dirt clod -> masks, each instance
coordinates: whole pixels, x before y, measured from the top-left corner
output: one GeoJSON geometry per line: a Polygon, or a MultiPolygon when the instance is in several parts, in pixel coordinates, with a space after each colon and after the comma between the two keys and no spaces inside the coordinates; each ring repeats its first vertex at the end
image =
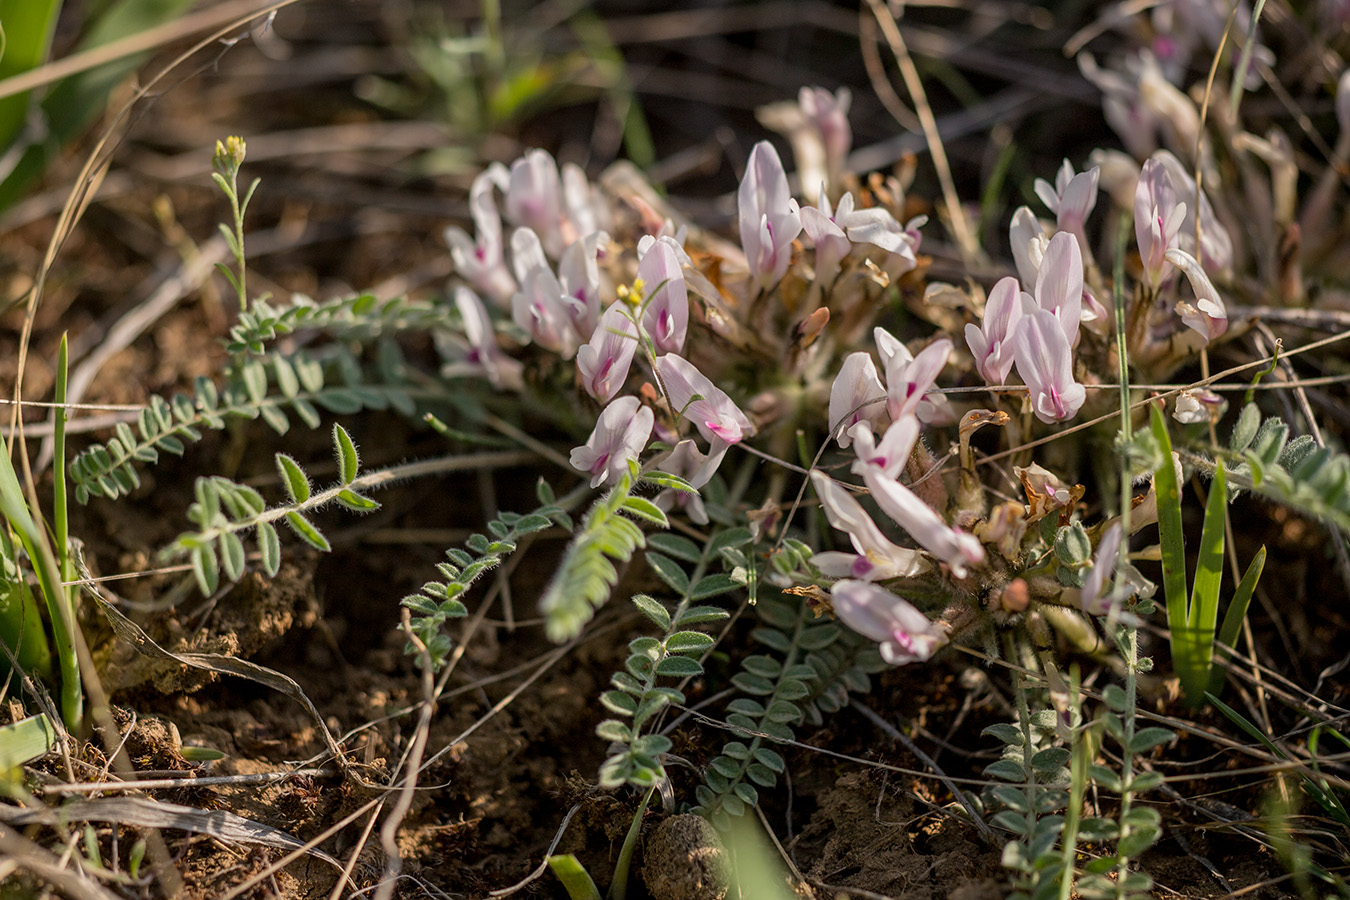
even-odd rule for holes
{"type": "Polygon", "coordinates": [[[725,849],[715,828],[702,817],[692,814],[684,814],[667,818],[647,840],[643,870],[644,880],[654,900],[722,900],[729,890],[724,868],[725,849]]]}

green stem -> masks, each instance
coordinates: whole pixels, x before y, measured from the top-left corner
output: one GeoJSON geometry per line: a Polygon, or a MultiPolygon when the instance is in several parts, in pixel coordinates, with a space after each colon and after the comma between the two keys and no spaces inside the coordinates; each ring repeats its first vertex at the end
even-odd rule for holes
{"type": "Polygon", "coordinates": [[[636,847],[637,839],[640,834],[643,817],[657,786],[653,785],[645,794],[635,814],[622,846],[615,868],[608,896],[609,900],[625,900],[631,863],[636,847]]]}

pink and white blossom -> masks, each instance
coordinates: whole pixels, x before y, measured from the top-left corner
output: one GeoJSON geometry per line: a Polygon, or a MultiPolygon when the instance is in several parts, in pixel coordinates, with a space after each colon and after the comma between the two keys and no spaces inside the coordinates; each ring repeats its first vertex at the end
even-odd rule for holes
{"type": "Polygon", "coordinates": [[[558,280],[575,329],[582,340],[589,339],[599,320],[601,309],[601,284],[598,260],[611,239],[605,231],[595,231],[583,238],[571,243],[563,253],[558,266],[558,280]]]}
{"type": "Polygon", "coordinates": [[[741,240],[751,274],[764,290],[771,289],[783,278],[791,261],[792,243],[801,232],[802,226],[798,204],[791,196],[785,172],[777,152],[770,143],[761,141],[752,149],[738,193],[738,212],[741,240]]]}
{"type": "Polygon", "coordinates": [[[1187,214],[1187,205],[1179,200],[1167,170],[1160,160],[1152,158],[1145,162],[1140,174],[1134,197],[1135,232],[1146,282],[1155,287],[1162,283],[1171,268],[1165,258],[1167,250],[1177,247],[1180,231],[1187,214]]]}
{"type": "MultiPolygon", "coordinates": [[[[1212,271],[1223,273],[1230,271],[1233,263],[1233,248],[1232,239],[1227,230],[1219,221],[1211,203],[1203,192],[1198,192],[1196,183],[1187,167],[1173,154],[1164,150],[1153,155],[1165,168],[1178,199],[1186,204],[1186,214],[1177,236],[1177,247],[1200,260],[1203,265],[1212,271]],[[1200,239],[1198,252],[1195,239],[1197,214],[1199,219],[1200,239]]],[[[1213,187],[1211,178],[1205,182],[1213,187]]]]}
{"type": "Polygon", "coordinates": [[[888,664],[897,666],[928,660],[936,651],[949,642],[947,631],[940,625],[931,621],[907,601],[877,585],[865,581],[846,580],[835,583],[831,588],[832,604],[837,617],[859,634],[879,643],[881,656],[888,664]]]}
{"type": "MultiPolygon", "coordinates": [[[[686,439],[678,443],[668,456],[657,464],[656,469],[684,478],[693,488],[702,488],[709,482],[721,464],[729,445],[723,441],[714,441],[708,454],[701,453],[692,439],[686,439]]],[[[709,520],[702,498],[699,494],[668,488],[653,497],[653,503],[667,512],[677,509],[683,509],[691,521],[700,525],[706,525],[709,520]]]]}
{"type": "Polygon", "coordinates": [[[1194,301],[1182,299],[1177,301],[1176,310],[1186,325],[1204,338],[1206,342],[1221,336],[1228,328],[1228,317],[1226,308],[1215,287],[1199,262],[1187,252],[1179,249],[1167,251],[1166,258],[1186,275],[1195,296],[1194,301]]]}
{"type": "Polygon", "coordinates": [[[590,487],[617,483],[628,470],[628,461],[637,459],[645,447],[654,423],[654,414],[650,408],[643,406],[636,397],[626,396],[613,401],[601,413],[592,434],[584,445],[573,449],[570,456],[571,465],[578,470],[591,476],[590,487]]]}
{"type": "Polygon", "coordinates": [[[1038,272],[1048,241],[1040,222],[1029,207],[1021,206],[1015,211],[1011,220],[1009,232],[1010,246],[1018,273],[1019,280],[1024,289],[1035,284],[1038,272]]]}
{"type": "Polygon", "coordinates": [[[504,353],[498,345],[493,324],[481,300],[468,287],[457,287],[454,295],[456,306],[460,314],[465,337],[469,345],[465,360],[484,373],[495,388],[519,388],[521,380],[521,364],[504,353]]]}
{"type": "Polygon", "coordinates": [[[941,407],[940,395],[937,402],[925,399],[925,395],[933,386],[949,358],[953,345],[949,338],[941,338],[930,344],[916,355],[912,355],[906,346],[883,328],[877,327],[874,331],[874,337],[884,366],[888,397],[887,411],[893,421],[898,421],[911,414],[917,414],[922,421],[930,421],[941,407]]]}
{"type": "MultiPolygon", "coordinates": [[[[851,104],[851,92],[846,88],[841,88],[834,93],[818,87],[801,87],[797,103],[806,122],[817,136],[824,158],[824,169],[830,184],[834,186],[839,184],[853,137],[847,115],[851,104]]],[[[799,162],[798,168],[804,173],[807,168],[799,162]]],[[[799,152],[794,142],[794,153],[799,152]]]]}
{"type": "Polygon", "coordinates": [[[1080,327],[1084,281],[1082,254],[1077,241],[1070,233],[1061,231],[1055,234],[1047,245],[1037,273],[1034,289],[1034,300],[1039,309],[1051,312],[1059,323],[1070,347],[1075,345],[1080,327]]]}
{"type": "Polygon", "coordinates": [[[1076,175],[1072,164],[1065,158],[1053,185],[1042,179],[1035,179],[1034,188],[1037,195],[1056,216],[1058,229],[1071,233],[1082,243],[1086,242],[1085,221],[1095,206],[1098,186],[1099,170],[1094,167],[1076,175]]]}
{"type": "Polygon", "coordinates": [[[501,218],[494,197],[495,188],[507,177],[505,167],[495,162],[474,179],[470,188],[469,205],[476,232],[476,238],[472,238],[459,226],[449,226],[444,233],[456,272],[473,286],[501,307],[507,305],[518,287],[505,261],[501,218]]]}
{"type": "Polygon", "coordinates": [[[533,342],[546,349],[558,354],[564,359],[572,359],[582,341],[573,323],[573,310],[567,301],[567,297],[553,272],[547,266],[533,270],[522,282],[521,290],[512,297],[512,316],[517,325],[525,331],[533,342]]]}
{"type": "Polygon", "coordinates": [[[840,199],[837,209],[832,209],[822,184],[817,207],[805,207],[800,210],[802,226],[815,245],[816,253],[815,264],[817,281],[828,282],[838,273],[841,261],[847,256],[855,243],[869,243],[900,257],[909,264],[897,274],[902,274],[917,265],[918,238],[914,223],[902,226],[887,209],[879,207],[855,209],[855,199],[851,193],[845,193],[840,199]]]}
{"type": "Polygon", "coordinates": [[[691,363],[674,353],[668,353],[657,359],[655,367],[673,412],[687,418],[710,443],[720,439],[728,444],[734,444],[753,434],[754,429],[750,421],[725,392],[716,386],[691,363]]]}
{"type": "Polygon", "coordinates": [[[873,428],[879,428],[886,415],[886,392],[871,356],[864,352],[853,352],[846,357],[832,385],[828,413],[831,433],[842,448],[848,448],[852,442],[850,431],[856,423],[865,423],[873,428]]]}
{"type": "Polygon", "coordinates": [[[1039,420],[1048,424],[1064,421],[1076,415],[1086,399],[1086,389],[1074,380],[1071,346],[1054,314],[1045,309],[1036,309],[1023,318],[1014,336],[1014,352],[1017,371],[1030,391],[1033,411],[1039,420]]]}
{"type": "Polygon", "coordinates": [[[859,425],[853,430],[854,448],[858,458],[851,470],[862,477],[874,500],[883,511],[905,529],[919,545],[950,566],[955,576],[964,579],[969,565],[981,563],[986,556],[980,541],[971,534],[948,526],[937,512],[909,489],[897,481],[898,474],[903,471],[918,435],[918,421],[911,416],[891,424],[879,445],[874,445],[869,432],[859,425]]]}
{"type": "Polygon", "coordinates": [[[885,538],[871,517],[843,486],[819,470],[812,470],[811,480],[830,524],[835,528],[848,534],[856,553],[852,554],[832,551],[814,554],[811,561],[827,576],[856,578],[871,581],[919,575],[928,568],[922,554],[914,550],[900,547],[885,538]]]}
{"type": "Polygon", "coordinates": [[[602,317],[589,342],[578,349],[576,358],[584,389],[601,404],[607,403],[622,387],[627,377],[638,342],[637,328],[624,304],[616,302],[610,306],[602,317]]]}
{"type": "Polygon", "coordinates": [[[1005,384],[1014,363],[1012,337],[1024,313],[1017,279],[1009,276],[996,283],[988,295],[981,325],[967,324],[965,330],[966,339],[980,373],[989,385],[1005,384]]]}
{"type": "Polygon", "coordinates": [[[1086,575],[1080,597],[1080,608],[1091,615],[1104,616],[1109,614],[1121,598],[1108,588],[1108,583],[1117,566],[1123,533],[1123,529],[1118,519],[1100,538],[1092,566],[1086,575]]]}
{"type": "Polygon", "coordinates": [[[557,164],[550,154],[540,149],[532,149],[511,164],[505,194],[505,210],[507,218],[516,225],[532,229],[539,237],[549,257],[557,258],[568,243],[561,229],[562,213],[561,185],[557,164]]]}
{"type": "Polygon", "coordinates": [[[689,316],[688,290],[681,262],[688,259],[682,248],[672,237],[661,237],[648,245],[645,250],[639,245],[640,258],[637,275],[642,282],[647,295],[643,303],[642,323],[644,331],[651,339],[657,354],[681,353],[687,332],[689,316]]]}

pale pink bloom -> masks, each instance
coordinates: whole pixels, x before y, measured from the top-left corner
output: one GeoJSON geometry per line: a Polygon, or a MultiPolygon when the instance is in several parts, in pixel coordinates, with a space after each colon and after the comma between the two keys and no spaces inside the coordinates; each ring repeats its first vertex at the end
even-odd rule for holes
{"type": "Polygon", "coordinates": [[[1022,206],[1017,209],[1012,218],[1009,231],[1010,245],[1018,273],[1018,277],[1023,289],[1034,285],[1048,241],[1040,222],[1028,206],[1022,206]]]}
{"type": "Polygon", "coordinates": [[[583,170],[573,163],[566,163],[561,168],[562,189],[561,193],[562,209],[567,231],[566,240],[571,242],[607,228],[609,224],[607,208],[595,189],[590,184],[583,170]]]}
{"type": "Polygon", "coordinates": [[[1135,232],[1146,281],[1155,287],[1161,283],[1171,269],[1164,256],[1167,250],[1178,246],[1178,237],[1187,213],[1187,204],[1178,200],[1175,189],[1163,163],[1155,158],[1149,158],[1142,167],[1134,197],[1135,232]]]}
{"type": "MultiPolygon", "coordinates": [[[[718,440],[713,442],[708,454],[701,453],[692,439],[686,439],[678,443],[669,455],[655,466],[660,470],[683,478],[694,488],[702,488],[709,482],[719,467],[729,446],[726,442],[718,440]]],[[[699,494],[667,488],[656,495],[652,502],[664,510],[683,509],[691,521],[700,525],[706,525],[709,521],[703,501],[699,494]]]]}
{"type": "Polygon", "coordinates": [[[539,236],[532,227],[519,227],[514,230],[511,237],[511,249],[512,267],[518,282],[522,284],[540,269],[552,271],[550,264],[539,236]]]}
{"type": "Polygon", "coordinates": [[[545,265],[528,272],[521,282],[521,290],[512,297],[512,316],[517,325],[527,332],[531,340],[546,349],[557,353],[565,359],[571,359],[582,341],[573,324],[572,309],[560,284],[550,268],[545,265]]]}
{"type": "Polygon", "coordinates": [[[567,244],[561,229],[562,203],[558,166],[550,154],[540,149],[532,149],[511,164],[505,197],[505,210],[507,218],[516,225],[531,228],[540,238],[544,248],[550,257],[556,258],[567,244]]]}
{"type": "Polygon", "coordinates": [[[1074,234],[1080,241],[1085,242],[1085,221],[1095,206],[1100,171],[1095,167],[1076,175],[1071,163],[1065,158],[1053,185],[1042,179],[1035,179],[1034,188],[1037,195],[1057,217],[1058,229],[1074,234]]]}
{"type": "Polygon", "coordinates": [[[605,231],[595,231],[569,245],[563,253],[559,263],[558,278],[574,328],[582,339],[589,339],[599,320],[601,308],[601,285],[598,261],[610,239],[605,231]]]}
{"type": "Polygon", "coordinates": [[[521,364],[503,353],[497,342],[492,321],[482,302],[469,288],[461,286],[455,290],[455,302],[462,320],[464,333],[469,345],[465,361],[481,369],[495,388],[518,387],[521,379],[521,364]]]}
{"type": "Polygon", "coordinates": [[[733,445],[753,434],[754,429],[749,420],[724,391],[717,387],[692,364],[676,354],[668,353],[657,359],[655,366],[673,412],[688,418],[709,443],[719,439],[733,445]]]}
{"type": "Polygon", "coordinates": [[[1023,483],[1029,495],[1028,499],[1034,502],[1033,498],[1045,498],[1043,508],[1033,508],[1032,513],[1041,513],[1035,517],[1041,518],[1044,514],[1066,506],[1071,502],[1072,494],[1069,487],[1057,476],[1036,462],[1026,467],[1014,466],[1014,472],[1023,483]]]}
{"type": "Polygon", "coordinates": [[[1105,119],[1121,139],[1128,151],[1135,159],[1146,157],[1157,148],[1158,132],[1161,125],[1158,116],[1142,98],[1140,84],[1142,71],[1151,62],[1154,69],[1158,67],[1149,54],[1135,55],[1126,60],[1123,72],[1100,68],[1090,53],[1080,53],[1077,58],[1082,75],[1102,91],[1102,108],[1105,119]]]}
{"type": "Polygon", "coordinates": [[[1107,529],[1100,539],[1091,569],[1086,574],[1081,592],[1080,608],[1089,615],[1107,616],[1120,599],[1114,592],[1108,590],[1108,582],[1117,567],[1120,546],[1123,536],[1123,529],[1119,521],[1107,529]]]}
{"type": "Polygon", "coordinates": [[[1077,240],[1070,233],[1061,231],[1055,234],[1047,246],[1037,274],[1034,290],[1034,299],[1039,308],[1053,313],[1071,348],[1076,343],[1080,326],[1084,283],[1082,255],[1077,240]]]}
{"type": "Polygon", "coordinates": [[[925,400],[924,395],[931,389],[949,358],[953,345],[949,338],[941,338],[928,345],[917,355],[911,355],[907,347],[883,328],[876,327],[873,334],[884,366],[888,394],[887,411],[893,421],[898,421],[910,414],[917,414],[922,421],[930,421],[940,410],[940,404],[925,400]]]}
{"type": "Polygon", "coordinates": [[[1009,276],[996,283],[988,295],[981,325],[967,324],[965,330],[966,339],[982,377],[991,385],[1005,384],[1015,361],[1011,339],[1023,315],[1023,311],[1017,279],[1009,276]]]}
{"type": "Polygon", "coordinates": [[[782,279],[791,261],[792,243],[802,230],[798,205],[791,197],[787,180],[780,158],[771,144],[761,141],[752,150],[738,193],[738,213],[742,245],[753,277],[767,291],[782,279]]]}
{"type": "Polygon", "coordinates": [[[833,577],[851,577],[871,581],[916,576],[928,568],[923,556],[917,551],[897,546],[886,538],[869,515],[844,487],[821,471],[812,470],[811,480],[830,524],[835,528],[848,534],[856,553],[826,552],[813,555],[812,562],[823,574],[833,577]]]}
{"type": "Polygon", "coordinates": [[[1114,323],[1114,314],[1096,297],[1091,288],[1083,287],[1083,308],[1077,319],[1087,330],[1104,337],[1111,333],[1111,327],[1114,323]]]}
{"type": "Polygon", "coordinates": [[[898,274],[908,271],[917,265],[918,236],[916,229],[924,220],[902,226],[887,209],[879,207],[855,209],[855,199],[851,193],[845,193],[840,199],[837,209],[832,210],[822,184],[817,207],[803,207],[800,212],[803,228],[814,243],[816,250],[816,272],[818,281],[830,281],[838,271],[842,260],[851,251],[853,243],[870,243],[904,259],[908,264],[898,274]]]}
{"type": "Polygon", "coordinates": [[[681,352],[686,337],[689,317],[688,290],[681,263],[689,258],[673,238],[662,237],[649,244],[645,250],[639,243],[640,260],[636,276],[642,280],[646,296],[643,302],[642,323],[644,330],[651,339],[658,354],[681,352]]]}
{"type": "MultiPolygon", "coordinates": [[[[1341,136],[1350,135],[1350,66],[1342,72],[1338,80],[1335,95],[1335,111],[1341,136]]],[[[1350,3],[1344,3],[1346,7],[1350,8],[1350,3]]]]}
{"type": "Polygon", "coordinates": [[[584,389],[602,404],[607,403],[624,384],[638,343],[637,329],[624,304],[615,302],[603,315],[589,342],[578,349],[576,358],[584,389]]]}
{"type": "Polygon", "coordinates": [[[1166,258],[1184,272],[1195,295],[1194,301],[1178,300],[1175,308],[1185,324],[1203,337],[1207,342],[1220,336],[1227,330],[1228,320],[1226,308],[1216,289],[1199,262],[1184,250],[1175,249],[1167,251],[1166,258]]]}
{"type": "Polygon", "coordinates": [[[878,429],[886,414],[886,390],[879,377],[871,356],[864,352],[855,352],[847,356],[832,385],[828,414],[831,433],[843,448],[848,448],[853,440],[849,433],[854,425],[861,422],[878,429]]]}
{"type": "MultiPolygon", "coordinates": [[[[1231,270],[1233,259],[1232,240],[1227,230],[1219,221],[1210,202],[1204,193],[1197,194],[1197,185],[1191,173],[1175,155],[1164,150],[1153,155],[1165,168],[1179,201],[1186,203],[1186,214],[1177,236],[1177,247],[1200,260],[1210,270],[1223,273],[1231,270]],[[1195,241],[1197,210],[1199,218],[1201,238],[1198,253],[1195,241]]],[[[1213,188],[1212,179],[1206,181],[1213,188]]]]}
{"type": "Polygon", "coordinates": [[[936,511],[895,478],[906,463],[917,436],[917,422],[912,416],[895,423],[889,428],[880,445],[875,447],[863,427],[855,426],[854,433],[855,450],[859,457],[851,469],[856,474],[861,475],[874,500],[883,511],[905,529],[919,545],[950,566],[956,578],[964,578],[969,565],[981,563],[986,557],[980,541],[972,535],[947,525],[936,511]]]}
{"type": "Polygon", "coordinates": [[[871,431],[866,425],[855,425],[851,431],[855,454],[860,464],[875,469],[888,478],[895,479],[904,471],[917,441],[921,427],[918,419],[912,415],[891,424],[883,434],[879,444],[871,431]]]}
{"type": "Polygon", "coordinates": [[[831,586],[832,604],[837,617],[859,634],[879,643],[881,656],[888,664],[897,666],[928,660],[936,651],[949,642],[946,630],[930,620],[907,601],[877,585],[865,581],[843,580],[831,586]]]}
{"type": "Polygon", "coordinates": [[[626,396],[613,401],[601,413],[594,430],[585,445],[572,449],[570,457],[571,465],[578,470],[591,475],[590,487],[594,488],[606,483],[615,484],[628,470],[628,462],[638,457],[644,448],[652,430],[654,415],[651,409],[642,405],[636,397],[626,396]]]}
{"type": "Polygon", "coordinates": [[[1015,364],[1019,374],[1030,390],[1033,410],[1039,420],[1048,424],[1067,420],[1076,415],[1086,399],[1086,389],[1074,380],[1071,346],[1054,314],[1044,309],[1037,309],[1026,316],[1018,326],[1014,339],[1015,364]]]}
{"type": "Polygon", "coordinates": [[[831,185],[837,185],[844,170],[845,160],[852,144],[852,134],[847,115],[851,102],[851,94],[847,88],[841,88],[833,94],[820,87],[802,87],[799,92],[798,103],[807,122],[818,135],[824,154],[825,169],[831,185]]]}
{"type": "Polygon", "coordinates": [[[477,237],[472,239],[460,226],[449,226],[443,234],[449,246],[456,272],[499,305],[506,306],[517,287],[505,262],[501,218],[493,195],[497,185],[505,176],[505,167],[495,163],[474,179],[470,188],[469,205],[477,237]]]}
{"type": "Polygon", "coordinates": [[[1216,421],[1226,407],[1226,402],[1219,394],[1203,388],[1190,390],[1182,390],[1178,395],[1174,405],[1173,418],[1184,424],[1206,423],[1216,421]]]}

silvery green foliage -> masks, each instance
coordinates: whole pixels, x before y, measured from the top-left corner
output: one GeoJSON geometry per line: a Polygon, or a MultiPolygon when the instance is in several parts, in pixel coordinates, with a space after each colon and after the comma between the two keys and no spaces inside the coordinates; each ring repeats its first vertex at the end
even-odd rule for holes
{"type": "Polygon", "coordinates": [[[637,594],[631,599],[638,609],[663,631],[660,638],[644,636],[631,640],[624,670],[611,676],[612,689],[601,695],[601,704],[619,718],[607,719],[595,729],[598,736],[611,742],[610,754],[599,770],[600,786],[610,788],[626,784],[646,788],[667,778],[661,756],[670,750],[671,742],[665,735],[641,733],[667,705],[685,703],[683,691],[656,683],[660,677],[685,679],[705,674],[700,658],[715,644],[715,638],[691,627],[726,619],[730,614],[716,606],[693,604],[740,589],[742,583],[725,573],[707,573],[711,564],[721,558],[725,566],[745,557],[736,549],[751,541],[748,529],[734,528],[715,533],[701,548],[688,538],[666,533],[650,534],[645,559],[651,569],[679,598],[673,610],[651,595],[637,594]]]}
{"type": "Polygon", "coordinates": [[[224,347],[233,355],[264,355],[268,342],[302,329],[323,330],[331,335],[367,342],[374,338],[408,330],[427,331],[438,328],[452,328],[458,325],[458,315],[451,306],[399,297],[382,301],[370,293],[321,302],[296,294],[288,304],[275,306],[262,299],[255,299],[230,329],[224,347]]]}
{"type": "Polygon", "coordinates": [[[643,520],[665,529],[669,524],[665,513],[649,500],[630,494],[635,485],[641,481],[690,492],[695,490],[683,479],[661,472],[642,474],[634,460],[614,487],[597,499],[588,512],[538,605],[546,620],[545,627],[548,638],[558,643],[575,637],[609,596],[619,576],[615,561],[626,563],[636,550],[646,546],[646,538],[634,519],[643,520]]]}
{"type": "Polygon", "coordinates": [[[1243,409],[1231,435],[1228,450],[1238,463],[1229,469],[1231,483],[1328,522],[1350,533],[1350,455],[1329,447],[1318,447],[1310,434],[1289,439],[1289,426],[1277,418],[1263,420],[1255,403],[1248,403],[1243,409]]]}
{"type": "Polygon", "coordinates": [[[385,342],[379,350],[378,372],[372,384],[355,356],[339,344],[324,348],[323,354],[305,352],[239,360],[227,368],[225,383],[219,388],[207,377],[197,377],[192,394],[175,394],[170,400],[156,395],[140,412],[134,429],[128,423],[118,423],[115,436],[104,445],[96,444],[80,453],[68,467],[77,500],[84,504],[92,495],[116,499],[140,487],[137,464],[157,462],[161,451],[182,456],[186,442],[201,440],[203,429],[223,429],[230,418],[260,418],[281,435],[290,429],[290,414],[294,414],[310,429],[321,425],[319,407],[336,414],[351,414],[366,409],[393,409],[410,416],[416,411],[412,394],[402,375],[402,361],[393,342],[385,342]]]}
{"type": "Polygon", "coordinates": [[[274,523],[283,519],[295,534],[319,551],[330,551],[328,540],[306,515],[333,502],[357,512],[368,512],[378,508],[380,504],[358,492],[359,454],[347,431],[334,424],[333,439],[340,477],[337,483],[315,494],[310,478],[295,460],[283,453],[276,454],[277,469],[288,496],[288,503],[269,508],[259,491],[221,477],[199,477],[194,486],[196,501],[189,507],[188,517],[199,529],[182,535],[163,552],[169,557],[189,556],[198,585],[205,594],[212,594],[218,586],[221,570],[233,582],[244,573],[245,551],[241,535],[253,530],[265,572],[273,577],[280,568],[280,537],[274,523]]]}
{"type": "Polygon", "coordinates": [[[803,707],[816,685],[819,673],[807,661],[808,654],[826,649],[838,639],[841,631],[833,622],[817,620],[809,604],[799,601],[791,603],[777,597],[763,597],[755,608],[762,622],[750,636],[776,655],[759,654],[746,657],[731,682],[742,695],[728,703],[726,722],[741,733],[740,739],[728,743],[704,770],[704,783],[696,789],[697,810],[720,828],[758,803],[760,788],[772,787],[785,768],[785,760],[770,744],[794,739],[793,727],[805,718],[803,707]]]}
{"type": "Polygon", "coordinates": [[[1070,749],[1055,745],[1057,714],[1053,709],[1027,715],[1023,704],[1023,714],[1016,723],[1001,723],[987,727],[982,733],[995,738],[1004,745],[1001,758],[985,768],[984,775],[1005,783],[987,788],[987,805],[992,808],[1003,807],[991,819],[991,823],[1010,832],[1013,836],[1003,851],[1002,864],[1014,872],[1014,890],[1009,900],[1040,900],[1057,896],[1064,860],[1055,847],[1065,824],[1062,811],[1068,802],[1070,749]]]}
{"type": "MultiPolygon", "coordinates": [[[[404,597],[400,603],[411,611],[411,630],[426,648],[434,669],[443,666],[453,645],[449,635],[444,633],[444,626],[451,619],[463,617],[467,611],[460,597],[485,573],[495,568],[516,549],[520,537],[543,530],[555,525],[570,532],[574,524],[566,511],[555,503],[552,489],[541,478],[537,487],[538,497],[542,505],[529,514],[502,513],[487,525],[488,534],[474,533],[465,542],[466,549],[452,548],[446,551],[447,561],[436,564],[442,579],[424,583],[418,592],[404,597]]],[[[413,651],[410,641],[407,650],[413,651]]]]}
{"type": "MultiPolygon", "coordinates": [[[[1120,878],[1118,869],[1122,858],[1135,859],[1155,843],[1161,836],[1160,816],[1157,808],[1132,802],[1135,796],[1158,786],[1164,778],[1157,772],[1133,772],[1128,781],[1123,780],[1120,772],[1101,764],[1089,765],[1087,774],[1100,791],[1120,795],[1124,811],[1120,818],[1088,817],[1079,826],[1079,837],[1088,842],[1114,844],[1115,854],[1092,860],[1076,884],[1078,895],[1088,900],[1143,900],[1151,895],[1152,880],[1146,873],[1133,871],[1120,878]]],[[[1148,727],[1135,731],[1126,692],[1117,685],[1109,685],[1103,690],[1108,709],[1101,718],[1106,732],[1125,755],[1140,756],[1175,738],[1174,733],[1164,728],[1148,727]]]]}

